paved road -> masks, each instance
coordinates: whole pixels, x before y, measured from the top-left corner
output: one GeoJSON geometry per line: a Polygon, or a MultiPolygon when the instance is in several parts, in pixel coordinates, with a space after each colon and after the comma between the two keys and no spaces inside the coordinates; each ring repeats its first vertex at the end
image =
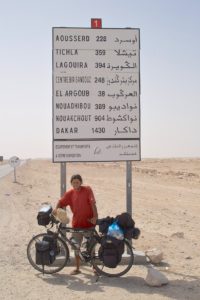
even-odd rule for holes
{"type": "MultiPolygon", "coordinates": [[[[3,164],[5,165],[0,165],[0,178],[5,176],[12,172],[13,172],[14,169],[8,164],[3,164]]],[[[21,160],[20,166],[24,164],[26,161],[27,160],[23,160],[22,162],[21,160]]]]}

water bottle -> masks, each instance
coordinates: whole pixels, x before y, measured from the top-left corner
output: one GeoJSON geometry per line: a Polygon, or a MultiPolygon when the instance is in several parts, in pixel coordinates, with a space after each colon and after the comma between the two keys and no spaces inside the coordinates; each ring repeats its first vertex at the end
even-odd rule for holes
{"type": "Polygon", "coordinates": [[[87,250],[89,245],[89,237],[87,237],[85,236],[81,246],[82,249],[87,250]]]}
{"type": "Polygon", "coordinates": [[[50,256],[54,256],[55,254],[54,250],[52,250],[49,252],[50,256]]]}
{"type": "Polygon", "coordinates": [[[79,244],[73,236],[70,240],[75,248],[78,249],[80,249],[80,245],[79,244]]]}
{"type": "Polygon", "coordinates": [[[107,235],[110,236],[117,238],[115,239],[123,240],[124,238],[123,230],[122,230],[116,222],[112,223],[108,228],[108,232],[107,235]]]}

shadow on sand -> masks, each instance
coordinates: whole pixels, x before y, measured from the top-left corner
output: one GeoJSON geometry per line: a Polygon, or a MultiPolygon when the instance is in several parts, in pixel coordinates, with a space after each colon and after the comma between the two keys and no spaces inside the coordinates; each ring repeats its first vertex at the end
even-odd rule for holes
{"type": "Polygon", "coordinates": [[[105,293],[107,287],[110,287],[122,289],[131,294],[146,294],[153,297],[156,294],[173,299],[181,300],[188,299],[193,300],[197,300],[200,292],[200,278],[183,274],[168,272],[176,276],[182,277],[185,279],[180,279],[170,280],[168,285],[164,285],[161,287],[149,287],[145,282],[144,278],[136,276],[127,276],[115,278],[103,277],[98,277],[92,274],[88,274],[88,272],[84,272],[84,267],[82,270],[82,274],[78,276],[74,276],[66,274],[43,275],[39,274],[37,276],[47,283],[53,285],[65,285],[69,289],[76,291],[82,291],[87,294],[91,294],[95,291],[97,293],[105,293]]]}

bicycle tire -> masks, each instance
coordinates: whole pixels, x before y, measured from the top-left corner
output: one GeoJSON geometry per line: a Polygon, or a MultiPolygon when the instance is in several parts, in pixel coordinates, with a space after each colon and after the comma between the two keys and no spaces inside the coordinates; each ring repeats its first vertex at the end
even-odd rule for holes
{"type": "Polygon", "coordinates": [[[124,242],[126,250],[126,254],[123,254],[121,262],[114,268],[106,267],[103,263],[99,258],[98,251],[99,253],[99,247],[101,246],[100,242],[96,242],[93,246],[91,250],[91,263],[93,267],[97,272],[99,275],[103,275],[109,277],[118,277],[122,276],[128,272],[131,268],[133,266],[134,260],[134,256],[132,248],[128,240],[124,240],[124,242]]]}
{"type": "Polygon", "coordinates": [[[42,233],[33,237],[29,242],[27,246],[27,257],[29,262],[32,266],[33,268],[42,273],[47,274],[52,274],[58,272],[63,269],[66,265],[68,261],[69,257],[69,249],[65,242],[59,237],[57,237],[58,246],[60,251],[58,255],[56,255],[55,261],[50,265],[44,265],[44,266],[36,264],[36,250],[35,245],[36,241],[42,241],[44,236],[46,235],[46,233],[42,233]]]}

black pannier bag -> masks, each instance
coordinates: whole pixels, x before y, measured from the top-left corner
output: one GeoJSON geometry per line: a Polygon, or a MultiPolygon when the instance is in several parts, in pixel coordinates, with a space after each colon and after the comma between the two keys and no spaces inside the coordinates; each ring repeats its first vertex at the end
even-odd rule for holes
{"type": "Polygon", "coordinates": [[[138,239],[140,235],[141,232],[139,228],[135,227],[136,228],[129,228],[124,231],[124,234],[125,238],[130,239],[138,239]]]}
{"type": "Polygon", "coordinates": [[[123,229],[124,233],[124,237],[128,239],[138,239],[140,235],[140,229],[136,227],[135,228],[135,223],[130,214],[128,213],[122,213],[116,217],[116,220],[119,226],[123,229]]]}
{"type": "Polygon", "coordinates": [[[45,241],[49,243],[50,259],[50,263],[53,263],[56,257],[56,255],[58,255],[60,251],[60,250],[57,239],[56,235],[50,234],[48,234],[43,237],[43,241],[45,241]]]}
{"type": "Polygon", "coordinates": [[[99,247],[99,259],[103,262],[105,266],[111,268],[115,268],[120,262],[122,258],[122,255],[124,251],[124,242],[123,240],[119,240],[113,237],[109,236],[104,236],[106,237],[102,237],[100,249],[99,247]]]}
{"type": "Polygon", "coordinates": [[[139,228],[135,227],[132,232],[132,238],[134,239],[138,239],[140,235],[141,232],[139,228]]]}
{"type": "Polygon", "coordinates": [[[50,217],[52,210],[52,206],[50,205],[46,205],[42,207],[38,213],[37,218],[38,222],[38,226],[39,225],[45,226],[49,224],[51,219],[50,217]]]}
{"type": "Polygon", "coordinates": [[[124,213],[120,213],[122,214],[116,216],[116,220],[119,226],[124,230],[128,229],[129,228],[133,228],[135,227],[135,223],[130,214],[125,212],[124,213]]]}
{"type": "Polygon", "coordinates": [[[51,264],[50,255],[49,242],[45,241],[38,241],[35,243],[36,251],[36,264],[41,265],[49,265],[51,264]]]}
{"type": "Polygon", "coordinates": [[[106,234],[108,230],[108,227],[113,223],[114,219],[113,217],[106,216],[108,217],[104,218],[103,218],[99,220],[98,221],[97,225],[99,225],[99,232],[104,233],[102,234],[106,234]]]}

